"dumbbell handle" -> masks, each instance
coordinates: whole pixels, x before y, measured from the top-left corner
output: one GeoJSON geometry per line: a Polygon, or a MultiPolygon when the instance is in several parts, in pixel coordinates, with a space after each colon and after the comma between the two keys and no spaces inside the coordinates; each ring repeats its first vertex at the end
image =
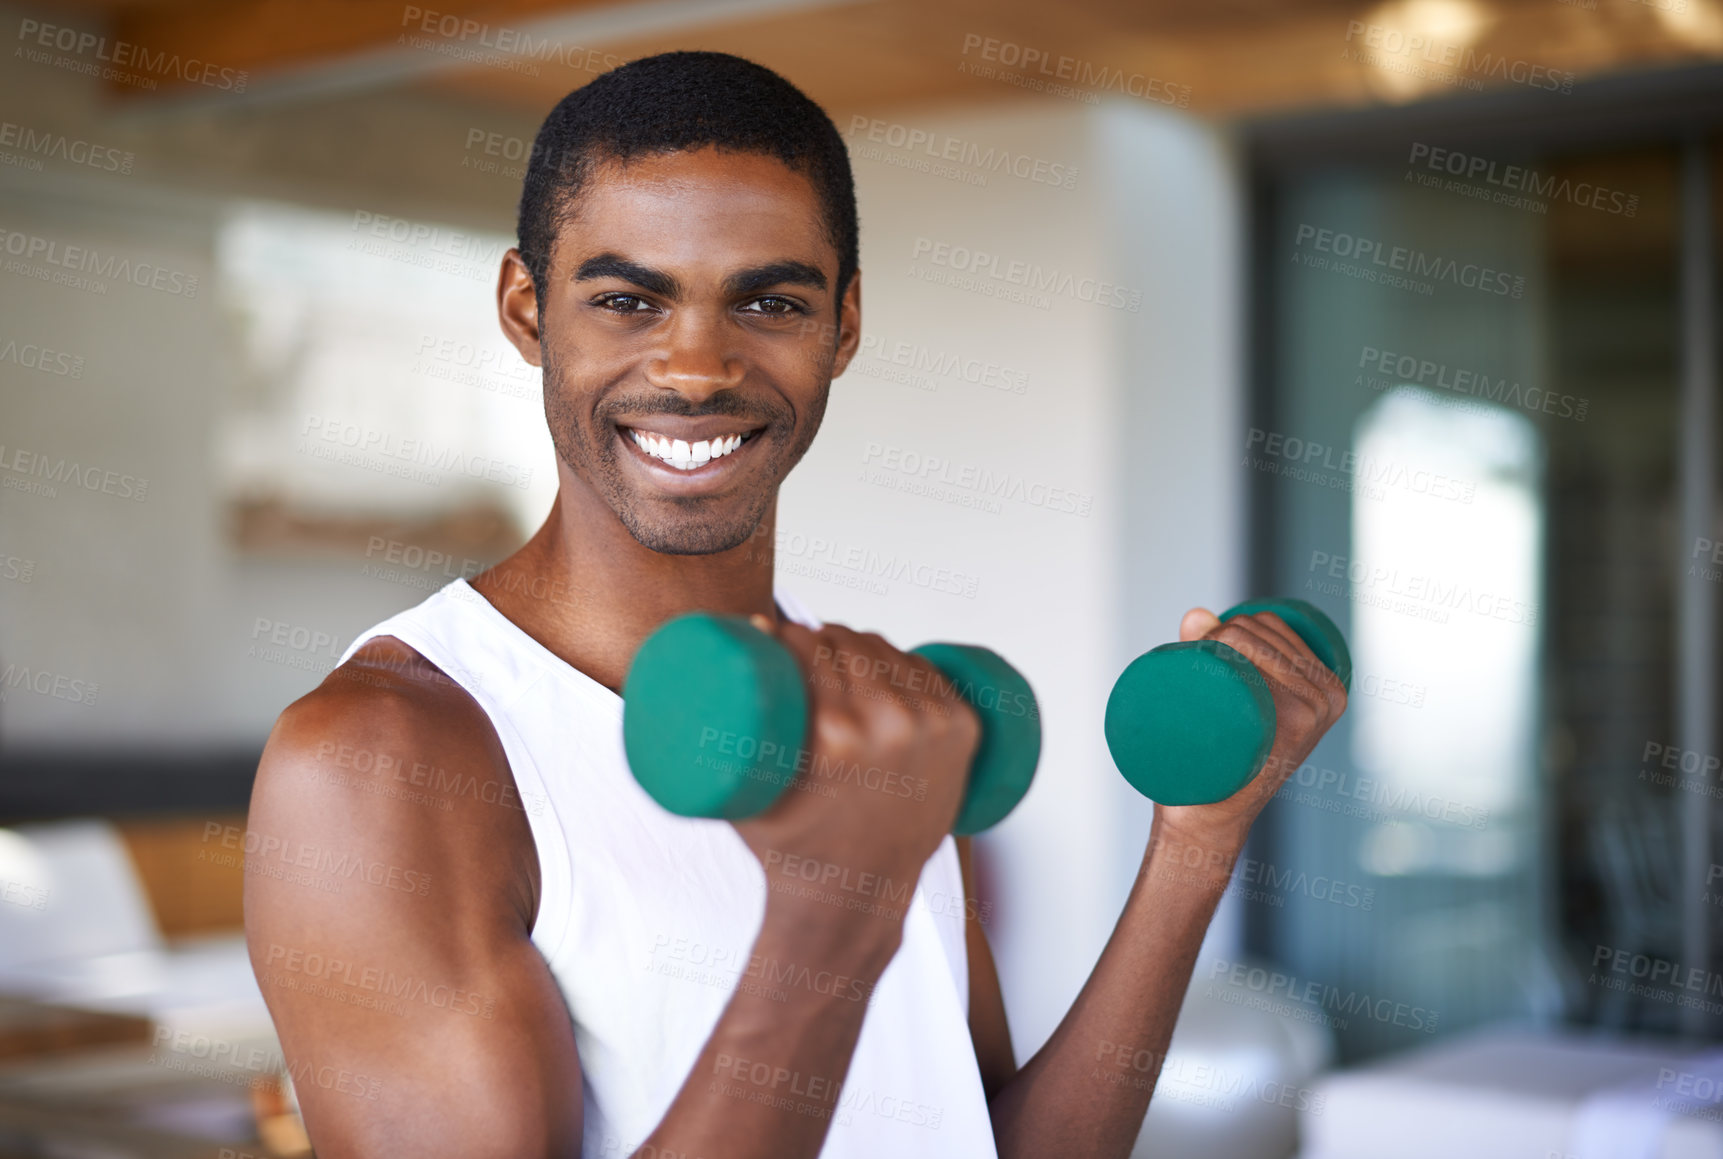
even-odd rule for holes
{"type": "MultiPolygon", "coordinates": [[[[624,686],[624,741],[631,769],[644,789],[669,811],[691,817],[742,819],[768,809],[802,767],[809,707],[800,668],[784,645],[740,617],[697,613],[670,620],[640,646],[624,686]]],[[[1032,781],[1040,746],[1039,712],[1032,690],[1012,666],[987,648],[936,642],[914,650],[949,679],[982,720],[981,739],[971,765],[964,803],[952,831],[960,836],[978,832],[1005,818],[1032,781]]]]}

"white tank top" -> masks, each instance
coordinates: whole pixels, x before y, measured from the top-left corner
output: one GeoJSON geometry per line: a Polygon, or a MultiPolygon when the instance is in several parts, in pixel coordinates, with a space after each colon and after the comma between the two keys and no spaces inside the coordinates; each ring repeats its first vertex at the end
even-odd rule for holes
{"type": "MultiPolygon", "coordinates": [[[[394,636],[460,684],[486,712],[505,751],[536,844],[542,887],[532,940],[549,964],[571,1012],[583,1074],[585,1159],[629,1156],[663,1118],[706,1044],[733,990],[741,985],[770,995],[798,988],[863,995],[858,983],[788,963],[749,960],[764,915],[765,877],[759,863],[729,822],[675,817],[650,800],[628,770],[622,742],[622,699],[539,644],[461,579],[364,633],[342,654],[342,663],[373,636],[394,636]]],[[[832,1119],[821,1159],[997,1159],[990,1119],[967,1023],[968,983],[963,891],[955,846],[948,836],[925,865],[912,895],[904,884],[894,898],[872,891],[868,900],[908,909],[901,944],[872,995],[846,1080],[835,1098],[821,1075],[775,1077],[739,1058],[709,1079],[735,1098],[777,1102],[786,1112],[823,1115],[832,1119]]],[[[777,604],[793,621],[819,626],[798,602],[779,592],[777,604]]]]}

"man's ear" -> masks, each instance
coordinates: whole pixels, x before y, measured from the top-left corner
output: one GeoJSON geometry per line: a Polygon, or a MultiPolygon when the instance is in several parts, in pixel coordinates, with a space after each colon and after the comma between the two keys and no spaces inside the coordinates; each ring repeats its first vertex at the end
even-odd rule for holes
{"type": "Polygon", "coordinates": [[[517,248],[510,248],[503,256],[497,288],[497,301],[499,321],[504,334],[526,362],[534,366],[541,366],[539,301],[535,286],[524,259],[517,248]]]}
{"type": "Polygon", "coordinates": [[[858,349],[861,333],[861,274],[858,269],[853,275],[844,293],[838,312],[838,339],[831,372],[832,379],[841,376],[858,349]]]}

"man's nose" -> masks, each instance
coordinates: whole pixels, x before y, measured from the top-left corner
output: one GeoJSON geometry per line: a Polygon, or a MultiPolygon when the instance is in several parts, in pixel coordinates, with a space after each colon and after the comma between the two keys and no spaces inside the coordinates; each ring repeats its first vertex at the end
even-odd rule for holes
{"type": "Polygon", "coordinates": [[[720,320],[682,311],[665,334],[664,345],[646,361],[646,379],[653,386],[676,391],[697,406],[717,392],[739,386],[743,377],[743,361],[733,346],[729,329],[720,320]]]}

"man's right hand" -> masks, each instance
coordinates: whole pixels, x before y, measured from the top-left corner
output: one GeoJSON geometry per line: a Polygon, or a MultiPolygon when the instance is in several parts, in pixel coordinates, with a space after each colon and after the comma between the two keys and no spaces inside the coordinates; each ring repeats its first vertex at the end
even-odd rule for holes
{"type": "MultiPolygon", "coordinates": [[[[734,826],[765,869],[768,895],[750,960],[798,963],[852,979],[864,993],[872,993],[901,944],[907,910],[902,904],[957,819],[980,734],[980,719],[927,660],[899,652],[880,637],[830,625],[814,630],[791,623],[776,626],[754,618],[794,655],[806,681],[810,713],[804,770],[769,810],[734,826]]],[[[744,1156],[748,1159],[811,1157],[820,1152],[870,1004],[852,1000],[853,987],[826,994],[798,989],[777,1000],[738,987],[675,1101],[639,1153],[744,1156]],[[784,1110],[739,1079],[738,1057],[767,1066],[770,1074],[812,1076],[831,1097],[784,1110]]]]}
{"type": "Polygon", "coordinates": [[[792,653],[802,671],[809,702],[809,727],[797,780],[765,814],[735,824],[766,871],[770,900],[834,898],[842,889],[860,904],[848,909],[865,917],[902,920],[903,912],[865,904],[866,889],[855,891],[869,873],[878,879],[912,884],[951,828],[963,803],[970,765],[980,741],[980,719],[939,671],[923,657],[899,651],[880,636],[830,624],[815,630],[787,621],[775,626],[756,615],[754,625],[770,632],[792,653]]]}

